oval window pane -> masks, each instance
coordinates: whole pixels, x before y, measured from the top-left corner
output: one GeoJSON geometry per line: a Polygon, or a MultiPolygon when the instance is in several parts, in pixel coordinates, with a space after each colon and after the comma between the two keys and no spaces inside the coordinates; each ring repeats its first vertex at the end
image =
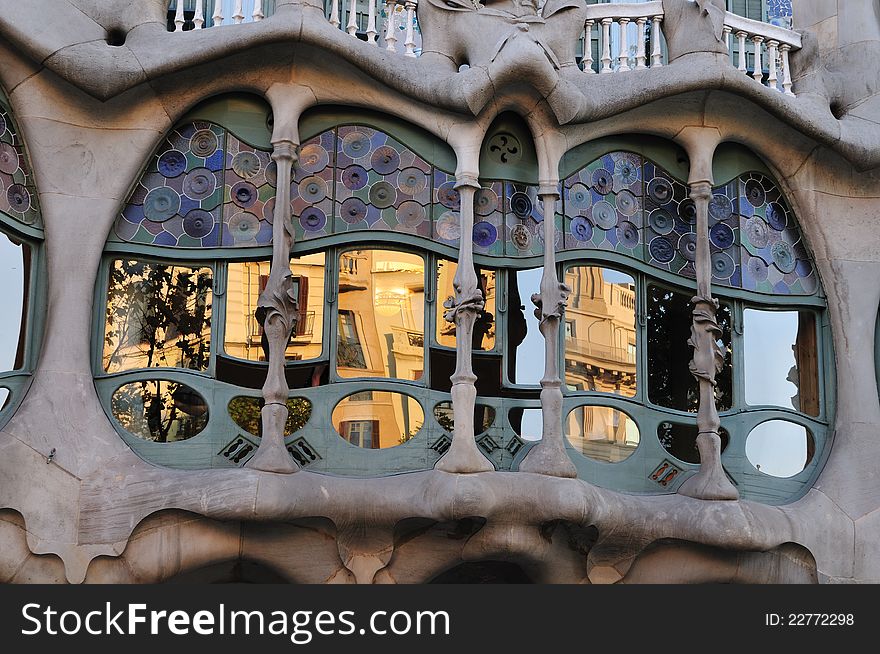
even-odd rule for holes
{"type": "Polygon", "coordinates": [[[512,409],[508,413],[508,419],[515,433],[524,441],[539,441],[542,439],[543,427],[543,414],[541,408],[521,408],[517,407],[512,409]]]}
{"type": "Polygon", "coordinates": [[[346,378],[367,377],[393,378],[409,380],[420,380],[424,370],[424,276],[425,264],[422,256],[389,250],[368,249],[343,252],[339,261],[337,350],[336,367],[339,375],[346,378]]]}
{"type": "MultiPolygon", "coordinates": [[[[494,408],[488,405],[480,404],[476,404],[474,408],[474,418],[475,434],[481,434],[490,428],[494,422],[496,413],[494,408]]],[[[433,412],[435,418],[440,425],[450,434],[454,432],[454,422],[453,407],[451,401],[444,401],[435,405],[433,412]]]]}
{"type": "Polygon", "coordinates": [[[745,396],[749,405],[771,405],[794,409],[814,416],[819,414],[818,363],[815,318],[811,312],[785,311],[761,311],[747,308],[744,313],[745,396]]]}
{"type": "Polygon", "coordinates": [[[567,386],[572,390],[607,392],[630,397],[636,394],[636,295],[634,278],[614,270],[591,266],[577,266],[566,269],[565,282],[572,290],[565,312],[565,377],[567,386]]]}
{"type": "Polygon", "coordinates": [[[749,434],[746,441],[746,455],[748,459],[757,470],[771,476],[784,478],[791,477],[803,471],[812,459],[815,452],[815,442],[809,430],[803,426],[785,420],[771,420],[758,425],[749,434]]]}
{"type": "Polygon", "coordinates": [[[139,438],[149,441],[167,443],[186,440],[195,436],[204,429],[207,424],[209,414],[208,405],[200,394],[188,386],[177,382],[162,380],[151,380],[130,383],[122,386],[114,392],[111,401],[112,415],[128,432],[139,438]]]}
{"type": "Polygon", "coordinates": [[[419,402],[409,395],[390,391],[368,390],[371,400],[364,399],[364,392],[352,394],[342,399],[334,408],[331,419],[334,428],[341,437],[352,444],[367,449],[384,449],[403,444],[413,438],[421,428],[424,422],[424,413],[419,402]]]}
{"type": "MultiPolygon", "coordinates": [[[[699,464],[700,458],[696,440],[699,432],[696,425],[668,422],[662,422],[658,427],[658,438],[661,444],[668,453],[680,460],[688,463],[699,464]]],[[[729,433],[722,427],[719,431],[722,452],[726,449],[729,443],[729,433]]]]}
{"type": "Polygon", "coordinates": [[[566,437],[574,449],[585,456],[598,461],[614,463],[627,459],[636,449],[640,440],[639,430],[635,422],[626,414],[610,407],[592,406],[583,406],[573,409],[568,415],[565,426],[566,437]]]}
{"type": "Polygon", "coordinates": [[[25,244],[14,241],[4,234],[0,233],[0,306],[4,307],[0,315],[0,371],[18,369],[23,366],[23,349],[26,331],[25,315],[28,290],[30,258],[30,248],[25,244]]]}
{"type": "MultiPolygon", "coordinates": [[[[264,403],[263,398],[239,396],[232,399],[227,406],[228,413],[234,422],[242,429],[255,436],[260,437],[262,428],[261,411],[264,403]]],[[[307,398],[291,398],[287,400],[288,416],[285,425],[284,436],[290,436],[304,426],[311,417],[312,405],[307,398]]]]}
{"type": "Polygon", "coordinates": [[[213,272],[210,267],[195,268],[130,260],[115,260],[110,267],[108,287],[103,360],[105,372],[113,372],[140,368],[171,367],[206,370],[210,359],[210,344],[213,272]]]}
{"type": "MultiPolygon", "coordinates": [[[[228,267],[224,348],[227,355],[251,361],[265,361],[266,357],[262,345],[262,328],[255,316],[258,300],[268,281],[271,266],[267,260],[246,262],[229,262],[228,267]]],[[[290,266],[298,312],[286,353],[287,361],[309,360],[321,357],[325,298],[325,253],[317,253],[290,259],[290,266]]]]}

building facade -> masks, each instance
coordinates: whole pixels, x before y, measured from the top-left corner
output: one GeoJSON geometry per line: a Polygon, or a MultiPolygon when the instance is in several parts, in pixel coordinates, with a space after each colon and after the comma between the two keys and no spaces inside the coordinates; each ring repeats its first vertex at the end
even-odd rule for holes
{"type": "Polygon", "coordinates": [[[417,583],[450,581],[572,583],[728,582],[823,583],[880,581],[878,338],[880,107],[877,103],[880,8],[871,0],[660,0],[636,3],[319,0],[143,0],[135,2],[6,3],[0,45],[0,298],[0,580],[15,582],[279,581],[305,583],[417,583]]]}

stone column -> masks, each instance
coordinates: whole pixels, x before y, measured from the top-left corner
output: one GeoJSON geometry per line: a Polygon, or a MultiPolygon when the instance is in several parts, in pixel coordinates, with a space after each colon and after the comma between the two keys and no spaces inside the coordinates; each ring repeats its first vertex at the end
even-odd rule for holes
{"type": "Polygon", "coordinates": [[[457,270],[453,282],[455,295],[444,302],[446,320],[456,325],[456,369],[451,378],[454,427],[453,439],[450,448],[434,467],[438,470],[455,473],[468,473],[492,471],[495,467],[477,448],[474,429],[474,411],[476,396],[475,382],[477,378],[472,369],[472,337],[475,320],[486,304],[473,265],[473,250],[474,200],[476,192],[480,187],[477,177],[459,174],[455,188],[460,193],[460,223],[461,229],[460,246],[457,270]]]}
{"type": "Polygon", "coordinates": [[[698,436],[697,445],[700,456],[700,468],[697,474],[685,481],[679,489],[680,494],[702,499],[719,500],[738,500],[738,492],[727,477],[720,462],[721,442],[718,432],[720,425],[715,399],[716,375],[723,368],[724,354],[717,342],[722,334],[716,318],[719,303],[711,294],[711,264],[708,217],[708,206],[713,193],[711,181],[699,180],[690,182],[690,197],[695,202],[697,218],[696,222],[697,244],[695,266],[697,282],[697,295],[691,300],[694,306],[691,336],[688,342],[694,349],[690,370],[699,383],[699,405],[697,417],[698,436]]]}
{"type": "Polygon", "coordinates": [[[519,471],[571,478],[577,477],[576,469],[565,451],[562,432],[562,381],[559,368],[559,335],[566,305],[571,289],[559,281],[556,270],[555,245],[555,208],[559,195],[557,183],[544,183],[539,188],[544,214],[544,265],[539,294],[535,294],[531,298],[536,307],[535,314],[540,322],[540,330],[545,340],[545,371],[541,381],[542,441],[533,447],[519,466],[519,471]]]}
{"type": "Polygon", "coordinates": [[[272,157],[277,167],[276,199],[273,228],[273,253],[269,278],[265,289],[259,298],[256,317],[263,330],[263,347],[268,359],[268,371],[263,390],[264,405],[261,412],[262,436],[258,451],[245,466],[250,468],[277,473],[290,473],[298,471],[299,467],[286,450],[284,442],[284,429],[288,415],[287,400],[289,391],[285,375],[286,348],[298,316],[297,298],[290,269],[290,252],[293,240],[290,197],[291,173],[297,145],[289,139],[273,140],[274,149],[272,157]]]}

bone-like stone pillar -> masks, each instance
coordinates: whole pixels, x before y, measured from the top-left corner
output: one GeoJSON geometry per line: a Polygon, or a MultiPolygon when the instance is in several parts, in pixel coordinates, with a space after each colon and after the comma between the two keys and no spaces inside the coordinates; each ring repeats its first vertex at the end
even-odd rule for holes
{"type": "Polygon", "coordinates": [[[690,196],[696,205],[697,218],[696,222],[697,242],[695,266],[697,282],[697,295],[691,300],[694,305],[691,337],[688,342],[695,350],[689,369],[699,383],[699,405],[697,417],[698,436],[697,445],[700,456],[700,468],[697,474],[685,481],[679,489],[680,494],[702,499],[719,500],[738,500],[738,492],[727,477],[720,462],[721,442],[718,432],[720,425],[715,399],[716,375],[721,371],[724,361],[723,351],[717,343],[722,333],[716,318],[719,303],[711,294],[711,266],[708,217],[708,206],[713,193],[711,181],[701,180],[690,184],[690,196]]]}
{"type": "Polygon", "coordinates": [[[556,269],[555,244],[555,207],[559,196],[557,183],[542,184],[539,190],[544,212],[544,265],[539,294],[535,294],[531,298],[536,307],[535,314],[540,322],[540,330],[545,340],[545,372],[541,381],[542,439],[527,455],[519,467],[519,471],[571,478],[577,477],[576,469],[565,451],[562,430],[562,409],[563,397],[558,355],[560,328],[571,289],[559,281],[556,269]]]}
{"type": "Polygon", "coordinates": [[[453,439],[449,450],[436,464],[435,469],[455,473],[469,473],[491,471],[495,468],[477,447],[474,429],[474,409],[476,397],[475,382],[477,378],[472,369],[472,337],[475,320],[486,304],[479,286],[473,263],[473,250],[474,200],[476,191],[480,188],[478,180],[468,175],[459,175],[455,187],[460,195],[460,221],[461,231],[459,257],[456,274],[453,280],[455,295],[444,302],[446,308],[445,319],[456,324],[456,369],[451,378],[454,425],[453,439]]]}
{"type": "Polygon", "coordinates": [[[287,139],[273,141],[274,149],[272,157],[277,167],[277,186],[273,228],[273,252],[270,274],[266,288],[260,296],[256,316],[263,328],[263,348],[267,350],[268,370],[263,390],[264,405],[261,412],[262,424],[262,435],[259,449],[245,467],[276,473],[292,473],[301,469],[287,452],[284,442],[284,429],[288,415],[287,400],[289,390],[285,375],[286,348],[298,314],[297,300],[290,269],[290,251],[293,240],[291,221],[290,189],[292,168],[296,155],[296,143],[287,139]]]}

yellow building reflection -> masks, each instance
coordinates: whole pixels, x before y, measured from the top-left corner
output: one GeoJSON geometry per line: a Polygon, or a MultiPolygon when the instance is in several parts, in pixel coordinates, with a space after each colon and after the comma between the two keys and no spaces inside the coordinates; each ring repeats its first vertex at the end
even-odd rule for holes
{"type": "Polygon", "coordinates": [[[424,371],[424,281],[425,261],[421,256],[390,250],[366,249],[348,251],[341,254],[339,263],[337,351],[336,367],[339,375],[346,378],[367,377],[393,378],[412,381],[421,379],[424,371]]]}
{"type": "MultiPolygon", "coordinates": [[[[482,291],[485,302],[484,309],[477,318],[474,325],[472,347],[476,350],[491,350],[495,347],[496,283],[496,272],[493,270],[477,268],[477,284],[482,291]]],[[[456,347],[455,325],[445,320],[444,314],[447,310],[443,305],[445,299],[456,296],[453,283],[457,268],[457,262],[442,259],[437,262],[436,327],[438,344],[452,348],[456,347]]]]}
{"type": "Polygon", "coordinates": [[[573,390],[606,392],[631,397],[636,393],[636,335],[635,324],[636,302],[635,284],[632,277],[613,270],[590,266],[568,267],[564,281],[572,289],[565,315],[565,376],[568,387],[573,390]]]}
{"type": "MultiPolygon", "coordinates": [[[[226,298],[225,351],[230,356],[252,361],[265,361],[266,357],[261,345],[262,329],[255,317],[259,296],[266,287],[270,271],[270,263],[266,261],[251,262],[231,262],[228,266],[228,273],[226,298]]],[[[317,253],[291,259],[290,264],[298,306],[299,315],[288,345],[286,356],[288,361],[315,359],[321,357],[325,298],[325,253],[317,253]]]]}

